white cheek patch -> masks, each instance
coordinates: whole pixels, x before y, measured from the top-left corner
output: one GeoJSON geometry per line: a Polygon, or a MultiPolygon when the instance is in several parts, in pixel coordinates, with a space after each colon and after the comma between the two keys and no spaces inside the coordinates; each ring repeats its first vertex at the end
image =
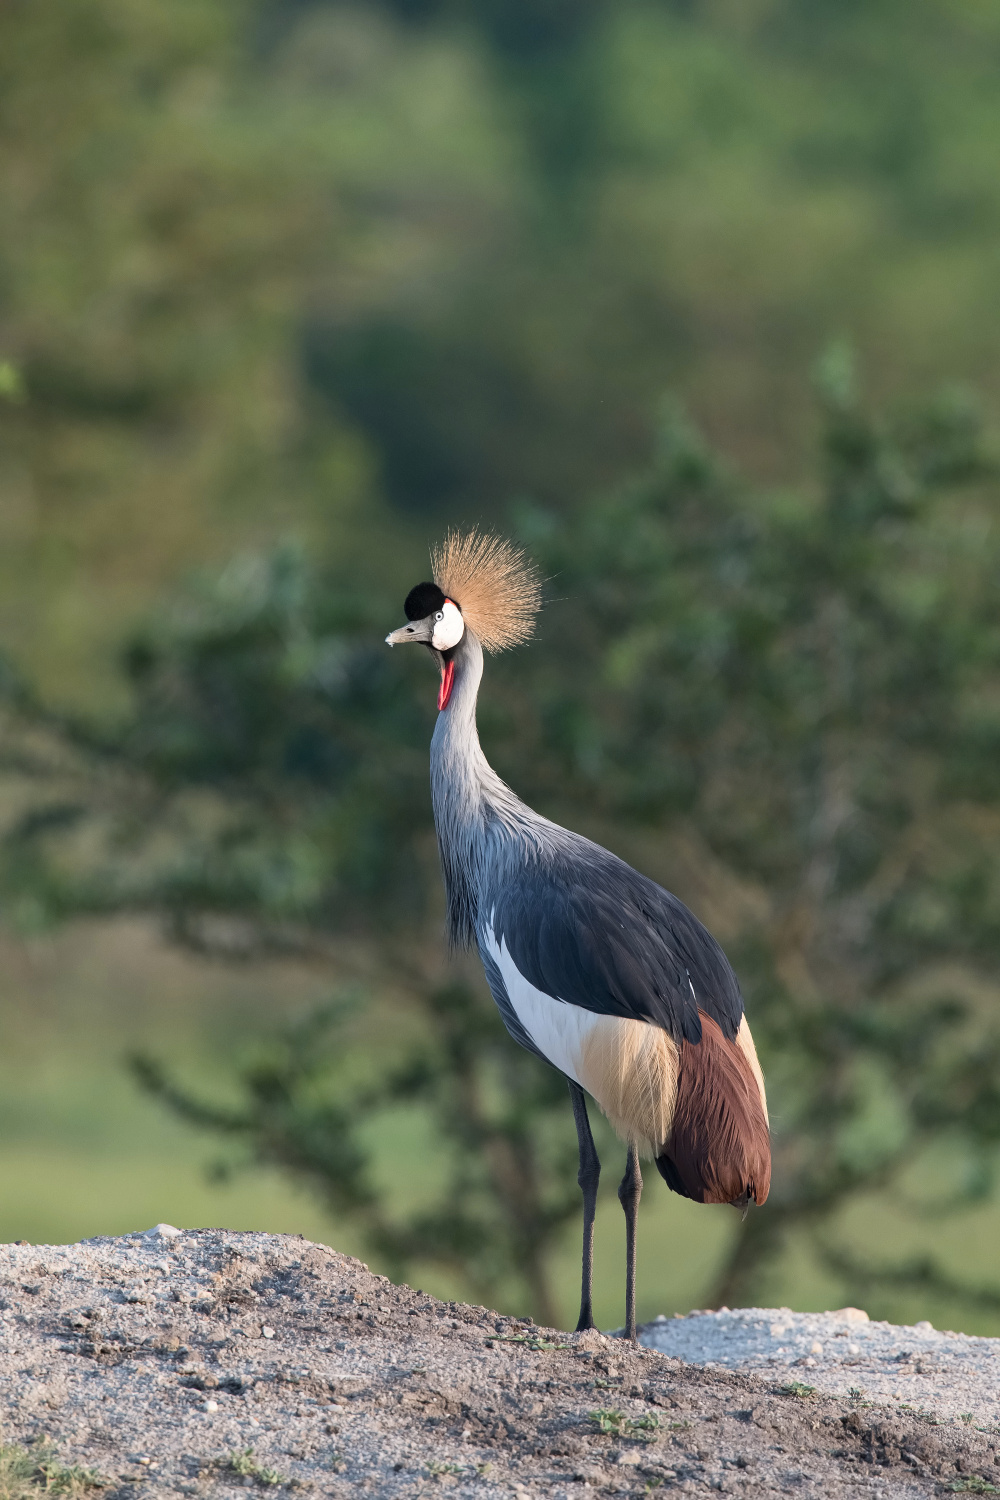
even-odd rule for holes
{"type": "Polygon", "coordinates": [[[431,643],[436,650],[445,651],[457,645],[464,633],[464,620],[461,612],[452,601],[446,599],[440,612],[441,618],[436,621],[431,643]]]}

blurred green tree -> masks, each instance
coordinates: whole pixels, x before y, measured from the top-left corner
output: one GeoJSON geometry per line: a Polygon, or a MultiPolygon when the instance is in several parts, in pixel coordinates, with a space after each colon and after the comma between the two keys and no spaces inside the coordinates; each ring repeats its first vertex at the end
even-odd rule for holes
{"type": "MultiPolygon", "coordinates": [[[[139,1054],[131,1062],[141,1086],[193,1125],[239,1143],[245,1163],[273,1166],[293,1175],[339,1215],[360,1224],[372,1254],[392,1277],[402,1280],[424,1265],[447,1270],[484,1304],[497,1306],[506,1298],[530,1307],[537,1321],[554,1327],[559,1315],[551,1281],[551,1262],[568,1222],[579,1217],[575,1142],[565,1131],[566,1091],[562,1078],[511,1045],[498,1023],[492,999],[479,988],[461,982],[417,989],[410,1001],[406,1044],[394,1058],[391,1043],[383,1044],[372,1081],[372,1057],[345,1066],[345,1004],[324,1007],[265,1043],[260,1055],[239,1074],[240,1104],[234,1108],[207,1101],[178,1084],[155,1058],[139,1054]],[[413,1128],[413,1110],[420,1111],[433,1159],[417,1206],[400,1208],[391,1191],[378,1185],[366,1139],[382,1119],[396,1132],[413,1128]]],[[[229,1176],[234,1162],[224,1159],[215,1171],[229,1176]]]]}
{"type": "Polygon", "coordinates": [[[26,400],[0,408],[0,629],[9,648],[60,700],[124,707],[107,668],[110,645],[184,567],[297,533],[314,549],[394,561],[427,513],[498,515],[512,494],[532,494],[562,512],[634,464],[651,439],[647,392],[681,387],[715,440],[755,475],[801,471],[808,410],[798,371],[832,327],[854,330],[881,394],[916,372],[959,370],[996,396],[994,250],[1000,203],[996,170],[998,14],[963,0],[882,0],[871,7],[755,0],[736,6],[685,0],[475,0],[210,0],[56,1],[0,11],[0,285],[3,311],[1,359],[19,369],[26,400]]]}
{"type": "Polygon", "coordinates": [[[113,713],[115,684],[100,672],[111,645],[180,567],[292,532],[363,553],[379,536],[376,464],[348,411],[332,411],[318,399],[307,375],[303,331],[319,308],[328,324],[361,321],[402,282],[428,279],[443,262],[458,268],[482,239],[483,223],[502,215],[511,187],[474,55],[446,37],[411,35],[374,4],[303,16],[278,47],[262,49],[256,0],[136,0],[132,5],[61,0],[49,8],[17,3],[0,11],[0,281],[3,315],[0,361],[17,370],[24,400],[0,404],[0,629],[29,671],[65,702],[101,701],[113,713]]]}

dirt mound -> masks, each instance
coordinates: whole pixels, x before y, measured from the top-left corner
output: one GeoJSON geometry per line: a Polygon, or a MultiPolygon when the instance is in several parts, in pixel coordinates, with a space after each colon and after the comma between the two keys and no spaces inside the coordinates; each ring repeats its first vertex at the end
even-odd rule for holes
{"type": "Polygon", "coordinates": [[[803,1383],[785,1385],[693,1366],[595,1334],[574,1337],[393,1285],[353,1259],[297,1238],[207,1230],[179,1233],[162,1226],[145,1234],[63,1247],[9,1246],[0,1250],[0,1346],[6,1454],[42,1490],[56,1472],[63,1487],[81,1492],[100,1480],[105,1495],[224,1495],[237,1489],[311,1489],[328,1496],[417,1496],[449,1487],[455,1495],[581,1497],[591,1493],[646,1495],[655,1489],[757,1491],[768,1488],[825,1497],[1000,1491],[996,1434],[811,1394],[803,1383]]]}

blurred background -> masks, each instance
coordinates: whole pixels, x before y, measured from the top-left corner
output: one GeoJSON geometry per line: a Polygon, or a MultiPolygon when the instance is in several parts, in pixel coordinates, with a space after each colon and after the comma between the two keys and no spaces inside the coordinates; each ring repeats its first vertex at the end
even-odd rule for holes
{"type": "MultiPolygon", "coordinates": [[[[447,959],[426,776],[437,681],[427,662],[389,657],[381,643],[447,524],[496,526],[528,546],[550,581],[537,640],[489,666],[480,722],[487,754],[538,809],[604,842],[681,895],[724,941],[743,984],[772,1102],[776,1181],[765,1211],[694,1208],[649,1180],[640,1218],[639,1316],[709,1305],[867,1306],[871,1315],[1000,1333],[1000,985],[1000,776],[1000,481],[992,422],[1000,401],[1000,11],[972,0],[53,0],[11,0],[0,15],[0,1238],[59,1241],[170,1222],[304,1232],[429,1290],[572,1326],[579,1288],[575,1138],[563,1083],[507,1040],[474,963],[447,959]]],[[[622,1308],[621,1150],[604,1131],[596,1317],[614,1327],[622,1308]]]]}

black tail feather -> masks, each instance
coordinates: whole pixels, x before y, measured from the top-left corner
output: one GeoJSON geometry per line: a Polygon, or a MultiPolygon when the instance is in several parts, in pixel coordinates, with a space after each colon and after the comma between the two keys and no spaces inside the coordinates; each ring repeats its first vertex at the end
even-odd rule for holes
{"type": "Polygon", "coordinates": [[[661,1155],[654,1160],[657,1169],[671,1190],[679,1195],[695,1201],[692,1195],[685,1186],[676,1166],[672,1159],[666,1155],[661,1155]]]}

